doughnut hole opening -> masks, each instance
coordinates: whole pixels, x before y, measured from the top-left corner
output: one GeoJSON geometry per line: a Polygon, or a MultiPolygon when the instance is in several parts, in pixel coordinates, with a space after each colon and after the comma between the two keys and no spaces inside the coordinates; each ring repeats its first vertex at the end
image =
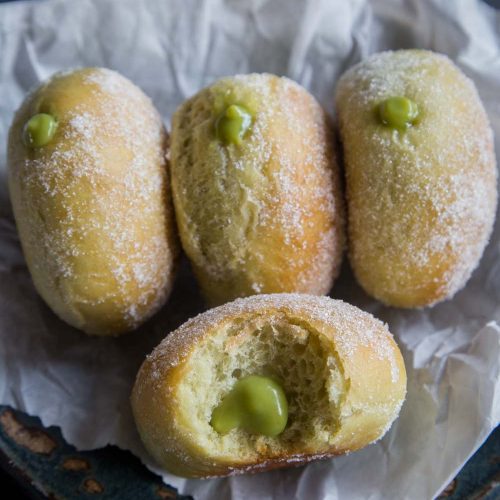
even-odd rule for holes
{"type": "Polygon", "coordinates": [[[187,432],[192,434],[198,446],[209,449],[212,456],[239,456],[243,461],[264,455],[268,457],[326,451],[332,443],[339,426],[340,407],[345,396],[347,386],[338,360],[327,345],[330,341],[304,322],[280,316],[269,319],[258,317],[222,328],[215,334],[209,336],[195,348],[185,366],[185,370],[177,393],[182,424],[187,432]],[[284,390],[288,403],[288,421],[284,431],[276,437],[251,434],[238,428],[223,435],[216,432],[210,424],[213,411],[230,391],[238,380],[249,375],[260,375],[274,378],[284,390]]]}

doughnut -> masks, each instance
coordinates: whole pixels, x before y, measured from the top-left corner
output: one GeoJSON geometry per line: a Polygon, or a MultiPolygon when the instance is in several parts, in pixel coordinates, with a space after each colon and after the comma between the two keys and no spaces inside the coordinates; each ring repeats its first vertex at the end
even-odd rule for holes
{"type": "Polygon", "coordinates": [[[159,466],[177,475],[188,477],[220,476],[278,468],[357,450],[381,438],[387,431],[398,414],[406,394],[406,372],[401,354],[386,326],[370,314],[339,300],[304,294],[270,294],[242,298],[210,310],[186,322],[163,340],[146,359],[139,370],[131,397],[132,409],[139,433],[146,448],[159,466]]]}
{"type": "Polygon", "coordinates": [[[338,272],[344,243],[343,214],[339,176],[331,125],[324,111],[307,91],[289,79],[267,74],[251,74],[225,78],[204,89],[180,106],[173,116],[171,140],[171,164],[173,200],[182,246],[190,261],[203,293],[209,304],[216,305],[240,297],[262,293],[296,292],[315,294],[327,294],[338,272]]]}
{"type": "Polygon", "coordinates": [[[497,175],[492,132],[484,109],[474,85],[446,56],[423,50],[401,50],[376,54],[347,71],[340,79],[336,93],[336,105],[345,165],[348,224],[348,249],[350,262],[357,279],[366,292],[388,305],[406,308],[425,307],[450,298],[465,285],[479,261],[492,231],[497,205],[497,175]]]}
{"type": "Polygon", "coordinates": [[[178,249],[174,227],[166,160],[168,137],[160,118],[149,99],[132,83],[113,71],[97,68],[88,68],[68,73],[57,74],[28,95],[15,115],[9,134],[8,153],[8,174],[10,197],[24,255],[36,289],[51,309],[64,321],[88,334],[115,335],[134,329],[162,306],[170,292],[178,249]]]}

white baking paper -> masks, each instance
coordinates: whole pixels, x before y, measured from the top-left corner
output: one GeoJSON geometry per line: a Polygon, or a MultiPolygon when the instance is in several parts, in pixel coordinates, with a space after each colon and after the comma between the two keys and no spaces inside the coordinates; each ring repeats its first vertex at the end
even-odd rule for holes
{"type": "MultiPolygon", "coordinates": [[[[138,439],[132,420],[128,397],[137,370],[145,355],[174,327],[204,308],[187,266],[183,267],[170,303],[160,314],[134,334],[115,339],[90,338],[69,327],[56,318],[36,294],[23,259],[10,208],[5,178],[5,147],[9,122],[28,89],[57,71],[91,64],[116,69],[137,83],[154,101],[167,123],[182,100],[223,75],[264,71],[288,76],[306,86],[333,115],[332,101],[337,78],[346,69],[371,53],[386,49],[417,47],[447,53],[476,83],[497,136],[496,149],[500,153],[500,14],[484,4],[476,1],[320,0],[149,0],[53,0],[0,5],[0,402],[40,417],[45,425],[60,425],[65,438],[80,449],[93,449],[110,443],[135,452],[152,470],[156,470],[138,439]]],[[[409,311],[387,308],[366,296],[355,283],[347,265],[331,293],[371,312],[388,323],[404,352],[409,377],[408,396],[399,419],[382,441],[356,453],[294,469],[216,480],[186,480],[163,473],[164,480],[198,499],[428,499],[438,494],[500,421],[500,227],[499,220],[481,263],[466,288],[449,301],[427,310],[409,311]]]]}

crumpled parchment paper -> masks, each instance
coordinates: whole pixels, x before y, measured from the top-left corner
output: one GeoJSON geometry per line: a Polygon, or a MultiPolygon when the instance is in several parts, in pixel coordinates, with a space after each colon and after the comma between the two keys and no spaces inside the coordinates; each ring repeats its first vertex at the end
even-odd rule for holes
{"type": "MultiPolygon", "coordinates": [[[[45,425],[59,425],[66,440],[84,450],[111,444],[134,451],[151,470],[156,470],[142,446],[134,428],[128,399],[134,376],[143,359],[168,331],[204,308],[186,264],[182,267],[173,296],[163,311],[134,334],[115,339],[90,338],[60,322],[36,294],[23,259],[10,208],[5,177],[7,132],[13,113],[28,89],[56,71],[82,66],[97,65],[116,69],[139,85],[154,101],[167,123],[181,101],[222,75],[263,71],[288,75],[309,89],[333,115],[332,102],[337,79],[345,69],[371,53],[386,49],[419,47],[447,53],[476,83],[497,137],[496,148],[500,153],[500,13],[477,1],[413,0],[310,0],[83,0],[79,1],[48,0],[0,5],[0,402],[40,417],[45,425]]],[[[355,283],[347,265],[331,294],[362,307],[387,322],[404,352],[409,377],[408,396],[400,417],[383,440],[359,452],[299,468],[248,476],[211,480],[186,480],[164,473],[164,480],[198,499],[300,498],[349,499],[422,499],[435,497],[500,421],[500,219],[484,256],[468,285],[455,298],[430,309],[409,311],[387,308],[366,296],[355,283]]]]}

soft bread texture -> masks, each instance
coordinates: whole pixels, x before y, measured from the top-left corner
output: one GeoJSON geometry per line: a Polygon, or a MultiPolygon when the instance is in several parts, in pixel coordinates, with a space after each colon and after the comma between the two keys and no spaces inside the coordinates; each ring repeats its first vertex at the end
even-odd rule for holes
{"type": "Polygon", "coordinates": [[[336,101],[345,161],[348,219],[349,257],[356,277],[367,292],[387,304],[407,308],[430,305],[451,297],[464,286],[479,261],[492,230],[497,204],[497,175],[492,134],[487,117],[473,83],[445,56],[422,50],[404,50],[377,54],[350,69],[340,80],[336,95],[336,101]],[[383,126],[377,117],[376,108],[385,98],[404,95],[418,104],[420,114],[417,123],[405,131],[399,131],[383,126]]]}
{"type": "Polygon", "coordinates": [[[182,245],[191,262],[203,292],[209,303],[218,304],[238,297],[260,293],[293,292],[324,294],[329,291],[339,268],[344,242],[343,213],[340,190],[340,183],[331,126],[325,112],[307,91],[288,79],[266,74],[251,74],[222,79],[182,104],[173,117],[171,158],[173,199],[182,245]],[[254,116],[253,124],[240,145],[224,145],[215,137],[215,122],[227,104],[243,104],[254,116]]]}
{"type": "Polygon", "coordinates": [[[166,158],[168,137],[160,118],[149,99],[132,83],[115,72],[105,69],[90,68],[56,75],[29,95],[16,114],[9,135],[8,160],[10,194],[23,251],[36,288],[40,294],[57,315],[70,324],[88,333],[100,335],[117,334],[133,329],[150,316],[164,303],[171,289],[178,246],[174,232],[173,212],[169,196],[166,158]],[[53,141],[41,148],[31,149],[25,146],[22,139],[24,125],[31,116],[41,112],[52,114],[59,122],[53,141]]]}
{"type": "Polygon", "coordinates": [[[147,449],[160,466],[178,475],[190,477],[204,477],[258,471],[291,465],[356,450],[382,437],[398,414],[406,393],[406,372],[401,354],[386,326],[369,314],[341,301],[328,298],[297,294],[260,295],[238,300],[208,311],[190,320],[164,339],[143,364],[138,374],[131,398],[134,417],[141,437],[147,449]],[[237,428],[222,436],[210,426],[212,411],[240,378],[253,374],[270,376],[279,381],[287,396],[289,407],[288,425],[278,437],[255,436],[237,428]]]}

